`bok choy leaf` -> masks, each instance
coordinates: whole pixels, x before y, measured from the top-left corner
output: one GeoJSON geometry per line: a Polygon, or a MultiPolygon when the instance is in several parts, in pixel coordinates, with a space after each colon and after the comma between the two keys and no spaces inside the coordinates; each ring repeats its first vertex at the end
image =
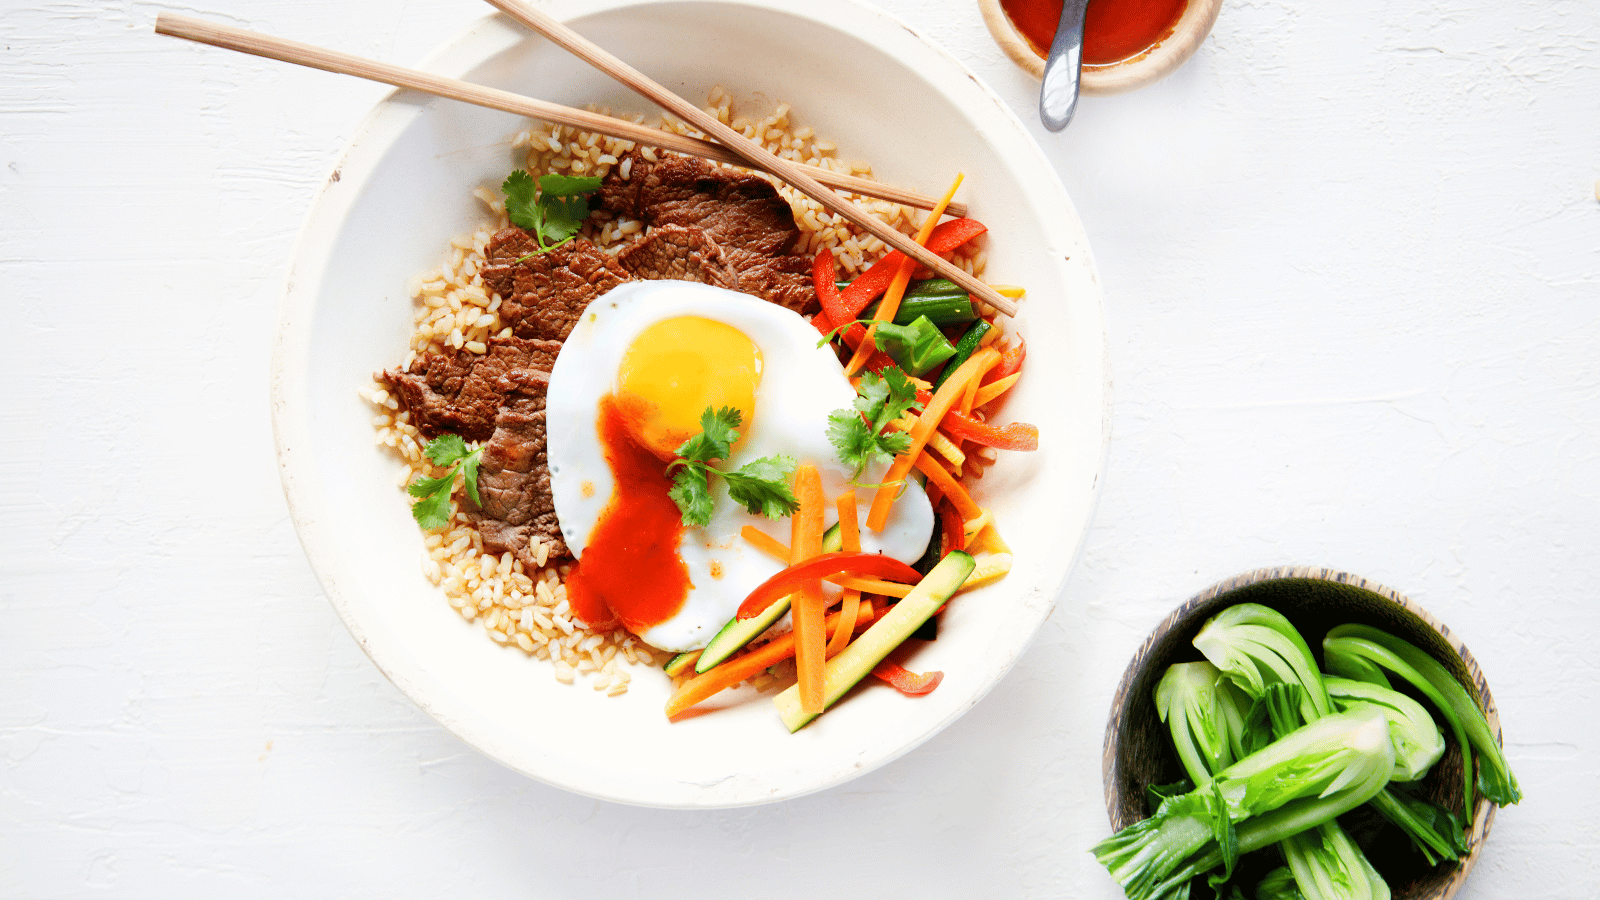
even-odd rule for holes
{"type": "Polygon", "coordinates": [[[1522,795],[1494,734],[1472,694],[1430,655],[1405,641],[1372,627],[1353,623],[1336,627],[1328,633],[1323,642],[1325,660],[1332,673],[1360,679],[1377,667],[1399,676],[1421,691],[1444,716],[1462,749],[1464,765],[1464,810],[1472,810],[1472,761],[1469,747],[1478,753],[1477,786],[1489,800],[1501,806],[1518,803],[1522,795]]]}
{"type": "Polygon", "coordinates": [[[1194,876],[1230,862],[1240,854],[1273,844],[1292,834],[1320,825],[1368,800],[1384,786],[1394,764],[1386,717],[1374,709],[1329,715],[1299,729],[1218,773],[1212,781],[1188,794],[1166,800],[1152,817],[1136,823],[1099,843],[1091,850],[1132,900],[1175,897],[1194,876]]]}

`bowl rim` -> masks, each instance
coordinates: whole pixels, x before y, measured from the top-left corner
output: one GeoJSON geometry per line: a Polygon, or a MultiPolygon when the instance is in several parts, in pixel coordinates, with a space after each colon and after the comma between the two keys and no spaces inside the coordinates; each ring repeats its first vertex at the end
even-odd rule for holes
{"type": "MultiPolygon", "coordinates": [[[[1083,65],[1080,77],[1080,92],[1087,95],[1108,95],[1135,90],[1165,78],[1188,60],[1210,33],[1221,10],[1222,0],[1188,0],[1186,7],[1170,35],[1137,56],[1106,65],[1083,65]]],[[[1010,60],[1037,79],[1043,76],[1044,61],[1015,27],[1001,5],[1001,0],[978,0],[980,11],[990,34],[1010,60]]]]}
{"type": "MultiPolygon", "coordinates": [[[[1368,579],[1335,568],[1288,565],[1255,569],[1220,581],[1189,598],[1165,617],[1144,639],[1127,666],[1112,698],[1102,746],[1102,778],[1103,796],[1112,830],[1118,831],[1139,819],[1124,818],[1118,801],[1121,794],[1118,787],[1123,778],[1118,751],[1119,733],[1131,702],[1132,687],[1154,648],[1168,633],[1197,610],[1246,587],[1274,581],[1309,580],[1341,584],[1377,595],[1420,619],[1457,653],[1471,678],[1472,685],[1490,727],[1502,747],[1504,741],[1496,705],[1484,675],[1468,648],[1445,624],[1398,591],[1368,579]]],[[[1445,900],[1456,893],[1475,865],[1499,807],[1480,794],[1475,797],[1468,837],[1469,848],[1446,880],[1438,884],[1428,896],[1429,900],[1445,900]]],[[[1217,604],[1218,610],[1230,604],[1217,604]]]]}

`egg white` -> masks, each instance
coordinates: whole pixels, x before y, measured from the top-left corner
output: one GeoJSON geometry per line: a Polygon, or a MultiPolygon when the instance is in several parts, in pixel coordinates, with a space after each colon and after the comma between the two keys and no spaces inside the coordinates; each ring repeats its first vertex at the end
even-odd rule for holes
{"type": "MultiPolygon", "coordinates": [[[[740,429],[745,441],[720,468],[737,468],[759,457],[781,454],[817,465],[828,504],[827,524],[838,521],[831,500],[848,488],[851,475],[826,437],[828,414],[851,406],[856,394],[831,349],[817,346],[819,332],[798,314],[764,300],[713,286],[677,281],[627,282],[592,302],[561,348],[550,377],[547,396],[548,457],[555,508],[566,544],[578,558],[611,496],[615,483],[596,434],[600,400],[616,390],[617,372],[630,343],[646,328],[662,319],[692,315],[720,321],[741,331],[761,350],[763,366],[752,417],[740,429]]],[[[788,545],[790,519],[771,520],[750,513],[728,497],[722,479],[712,479],[714,513],[708,527],[686,528],[678,550],[688,569],[691,589],[679,613],[638,636],[651,645],[674,653],[703,647],[735,613],[749,591],[784,567],[739,536],[743,526],[752,525],[788,545]]],[[[863,551],[886,554],[909,564],[921,557],[934,529],[934,513],[920,485],[910,479],[881,534],[862,528],[863,551]]],[[[861,483],[880,482],[889,464],[870,466],[861,483]]],[[[873,491],[859,490],[862,519],[873,491]]]]}

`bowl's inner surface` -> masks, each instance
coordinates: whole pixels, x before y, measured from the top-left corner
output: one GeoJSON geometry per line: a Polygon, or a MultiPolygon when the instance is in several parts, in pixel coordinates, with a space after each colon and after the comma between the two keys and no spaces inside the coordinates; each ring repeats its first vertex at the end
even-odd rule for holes
{"type": "MultiPolygon", "coordinates": [[[[1286,578],[1259,582],[1195,599],[1174,614],[1172,627],[1149,644],[1140,663],[1137,659],[1116,717],[1113,780],[1117,793],[1111,799],[1113,827],[1118,830],[1150,815],[1145,796],[1146,786],[1174,783],[1186,777],[1166,727],[1156,712],[1153,695],[1162,675],[1171,664],[1204,659],[1191,641],[1208,619],[1227,606],[1248,602],[1270,607],[1285,615],[1306,640],[1321,667],[1323,637],[1332,627],[1351,622],[1373,626],[1415,644],[1443,663],[1462,684],[1475,691],[1492,716],[1493,708],[1485,687],[1445,639],[1422,618],[1380,594],[1354,585],[1312,578],[1286,578]]],[[[1447,861],[1432,867],[1411,847],[1409,837],[1364,805],[1339,819],[1384,877],[1396,898],[1436,897],[1438,888],[1454,878],[1457,863],[1447,861]]],[[[1419,795],[1462,813],[1462,755],[1446,727],[1446,754],[1414,788],[1419,795]]],[[[1283,862],[1276,849],[1248,855],[1241,863],[1242,883],[1247,885],[1283,862]]],[[[1444,727],[1435,707],[1399,679],[1391,679],[1395,687],[1421,702],[1444,727]]],[[[1476,819],[1492,808],[1474,790],[1476,819]]]]}

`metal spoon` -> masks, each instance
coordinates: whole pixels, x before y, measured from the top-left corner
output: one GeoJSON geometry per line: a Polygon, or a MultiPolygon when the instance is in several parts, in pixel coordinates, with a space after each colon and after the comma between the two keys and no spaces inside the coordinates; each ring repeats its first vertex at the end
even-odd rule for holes
{"type": "Polygon", "coordinates": [[[1081,57],[1085,13],[1089,0],[1065,0],[1060,20],[1047,57],[1042,78],[1039,106],[1040,119],[1049,131],[1058,132],[1066,127],[1073,116],[1079,93],[1081,57]]]}

